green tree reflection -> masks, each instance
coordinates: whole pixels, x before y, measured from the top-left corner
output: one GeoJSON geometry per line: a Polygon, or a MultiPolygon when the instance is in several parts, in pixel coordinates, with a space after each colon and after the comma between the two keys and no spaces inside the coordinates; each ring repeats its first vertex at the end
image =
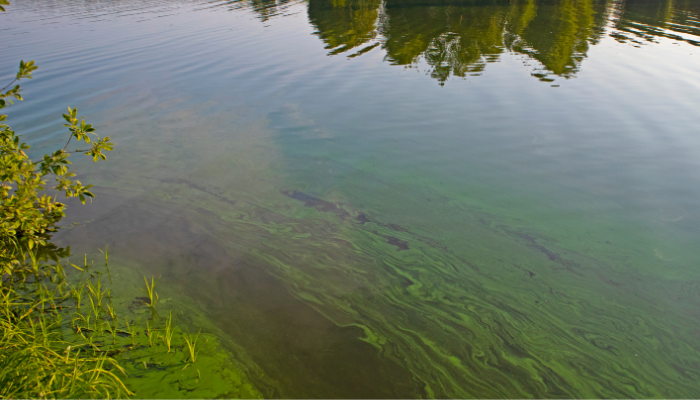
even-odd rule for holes
{"type": "Polygon", "coordinates": [[[389,1],[386,7],[387,17],[383,25],[383,30],[386,40],[383,46],[387,53],[386,59],[394,65],[417,65],[421,58],[430,66],[429,74],[443,84],[451,75],[463,77],[469,73],[478,73],[484,69],[486,62],[497,60],[499,54],[504,51],[503,37],[509,8],[492,4],[475,7],[466,7],[459,3],[453,4],[434,5],[427,7],[416,1],[389,1]]]}
{"type": "Polygon", "coordinates": [[[444,1],[426,2],[422,0],[386,0],[383,4],[376,0],[309,0],[309,17],[319,36],[336,55],[366,44],[359,54],[380,45],[386,52],[386,60],[396,65],[418,66],[422,59],[428,66],[430,75],[442,84],[451,76],[464,77],[468,74],[479,74],[487,63],[497,61],[503,51],[512,51],[526,54],[538,60],[544,66],[534,74],[544,80],[550,74],[568,77],[575,73],[591,42],[598,40],[605,18],[606,0],[563,0],[550,2],[534,0],[444,1]],[[381,41],[367,45],[381,36],[381,41]]]}
{"type": "MultiPolygon", "coordinates": [[[[354,58],[379,47],[385,52],[385,60],[394,65],[422,69],[442,85],[451,77],[463,77],[480,74],[490,62],[498,62],[504,52],[523,54],[535,61],[532,76],[544,81],[573,77],[578,71],[590,48],[608,34],[616,40],[637,46],[658,41],[663,37],[700,46],[700,1],[692,0],[308,0],[308,16],[317,36],[325,43],[330,55],[342,54],[354,58]]],[[[305,0],[236,0],[223,3],[232,8],[250,8],[264,21],[276,15],[283,15],[287,7],[305,0]]]]}
{"type": "Polygon", "coordinates": [[[214,7],[226,7],[230,10],[251,9],[258,15],[258,18],[264,22],[276,16],[284,15],[288,8],[293,5],[303,2],[303,0],[228,0],[214,5],[214,7]]]}
{"type": "MultiPolygon", "coordinates": [[[[317,28],[316,33],[326,44],[326,48],[331,50],[330,55],[342,53],[367,43],[377,37],[377,27],[381,0],[315,0],[309,2],[308,12],[310,21],[317,28]]],[[[364,53],[361,49],[358,54],[364,53]]]]}
{"type": "Polygon", "coordinates": [[[594,0],[565,0],[538,7],[538,12],[527,25],[521,25],[518,32],[511,32],[510,36],[516,38],[513,42],[508,44],[511,51],[526,54],[542,63],[543,69],[532,74],[548,82],[547,76],[552,74],[567,78],[573,76],[578,70],[580,64],[586,56],[590,44],[595,43],[600,40],[606,20],[606,2],[594,0]]]}
{"type": "Polygon", "coordinates": [[[626,0],[614,9],[614,30],[610,35],[620,42],[629,43],[639,46],[644,44],[657,42],[661,38],[667,38],[697,46],[700,46],[700,1],[694,0],[626,0]]]}

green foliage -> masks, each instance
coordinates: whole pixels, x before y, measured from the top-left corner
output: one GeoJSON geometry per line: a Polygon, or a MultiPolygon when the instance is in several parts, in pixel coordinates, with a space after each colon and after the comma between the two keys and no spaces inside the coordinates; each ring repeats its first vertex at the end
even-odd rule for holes
{"type": "MultiPolygon", "coordinates": [[[[60,261],[71,255],[69,249],[58,248],[50,242],[51,234],[58,229],[57,224],[64,216],[65,205],[58,201],[58,196],[77,197],[84,205],[86,198],[94,198],[90,185],[83,185],[69,169],[71,153],[83,153],[95,161],[107,159],[105,153],[114,149],[109,137],[100,138],[74,107],[62,116],[70,134],[63,148],[32,162],[26,152],[30,148],[6,123],[7,115],[0,115],[0,329],[0,398],[98,398],[127,397],[133,395],[121,381],[127,374],[114,357],[134,349],[153,348],[148,357],[161,351],[171,357],[176,355],[178,346],[173,340],[175,331],[171,312],[162,330],[158,328],[160,318],[156,309],[159,297],[155,290],[156,279],[146,280],[146,289],[151,317],[146,326],[146,337],[138,338],[138,323],[123,318],[123,328],[111,297],[111,292],[102,276],[106,272],[111,286],[108,252],[104,251],[105,271],[98,270],[85,258],[83,266],[72,265],[80,276],[67,276],[60,261]],[[88,149],[67,150],[73,138],[91,145],[88,149]],[[155,342],[156,337],[162,339],[164,347],[155,342]]],[[[21,61],[15,78],[0,91],[0,109],[11,106],[14,101],[23,101],[19,81],[33,78],[32,74],[38,68],[33,61],[21,61]]],[[[192,363],[196,357],[194,353],[194,343],[187,342],[192,363]]],[[[6,0],[0,0],[0,12],[9,4],[6,0]]]]}
{"type": "MultiPolygon", "coordinates": [[[[176,338],[172,312],[164,322],[160,320],[151,304],[142,303],[143,312],[151,312],[152,318],[146,321],[144,336],[139,334],[139,323],[122,318],[112,302],[110,285],[111,279],[106,251],[104,268],[98,268],[85,257],[83,265],[67,264],[73,267],[72,274],[67,274],[59,261],[53,264],[40,261],[35,249],[28,257],[26,265],[3,277],[3,285],[0,289],[0,324],[2,331],[0,338],[0,398],[94,398],[127,397],[133,395],[122,381],[127,374],[117,360],[123,355],[127,361],[142,363],[147,370],[147,364],[160,365],[151,361],[154,356],[168,354],[170,364],[184,363],[185,356],[190,358],[185,367],[196,360],[195,346],[197,337],[185,337],[184,343],[176,338]]],[[[158,297],[151,283],[150,288],[154,299],[158,297]]]]}
{"type": "MultiPolygon", "coordinates": [[[[51,265],[37,262],[37,256],[32,253],[30,264],[35,261],[32,279],[20,273],[3,276],[3,286],[0,291],[0,324],[2,331],[0,338],[0,398],[71,398],[82,397],[99,398],[124,397],[132,394],[121,381],[124,371],[112,357],[115,350],[100,348],[94,339],[97,323],[102,320],[98,315],[105,314],[97,310],[97,315],[82,316],[76,306],[78,300],[76,287],[96,284],[81,279],[75,286],[70,285],[60,264],[51,265]],[[92,328],[80,322],[94,318],[92,328]]],[[[88,292],[91,303],[96,303],[95,292],[88,292]]]]}
{"type": "MultiPolygon", "coordinates": [[[[58,193],[64,193],[66,198],[78,197],[83,204],[87,198],[95,197],[90,190],[93,185],[83,185],[68,168],[71,163],[68,159],[71,152],[65,151],[72,138],[92,144],[89,150],[75,150],[92,157],[95,162],[99,159],[106,159],[104,152],[111,151],[113,147],[109,137],[99,138],[91,124],[86,124],[83,117],[77,117],[77,109],[68,107],[68,113],[63,115],[70,133],[65,147],[37,161],[31,161],[26,152],[31,146],[21,142],[20,137],[5,123],[8,115],[0,115],[0,222],[0,275],[8,274],[20,266],[30,252],[37,247],[42,249],[36,254],[43,259],[51,258],[55,260],[64,255],[47,241],[51,233],[56,230],[56,225],[64,216],[65,205],[57,200],[58,193]],[[50,176],[54,178],[55,186],[47,186],[47,180],[50,176]],[[91,135],[97,137],[91,141],[91,135]],[[49,190],[54,194],[45,194],[49,190]]],[[[38,68],[33,61],[25,62],[21,60],[16,78],[0,92],[0,110],[13,104],[12,100],[22,100],[20,84],[6,89],[22,79],[32,79],[32,72],[38,68]]]]}
{"type": "MultiPolygon", "coordinates": [[[[85,281],[81,277],[76,285],[69,285],[59,259],[69,256],[69,250],[57,247],[49,242],[51,233],[56,231],[56,225],[64,216],[65,205],[56,200],[61,192],[68,198],[77,196],[83,204],[88,196],[92,198],[91,185],[84,186],[68,169],[70,153],[82,152],[95,160],[106,159],[104,153],[113,149],[108,137],[101,139],[95,133],[95,129],[77,114],[77,109],[69,108],[64,117],[70,135],[64,148],[33,162],[25,152],[30,148],[7,124],[7,115],[0,115],[0,324],[2,331],[0,338],[0,398],[21,398],[124,397],[132,394],[121,381],[124,371],[114,359],[115,349],[107,349],[100,335],[106,330],[112,337],[112,346],[117,344],[118,319],[111,302],[110,292],[103,287],[100,273],[89,273],[85,281]],[[88,150],[65,151],[73,137],[92,145],[88,150]],[[80,310],[86,296],[90,310],[80,310]],[[55,181],[54,187],[47,184],[50,177],[55,181]]],[[[33,78],[32,73],[38,68],[33,61],[21,61],[15,79],[0,91],[0,109],[11,106],[14,101],[23,101],[19,81],[33,78]]],[[[74,266],[85,273],[90,269],[86,259],[84,268],[74,266]]],[[[0,0],[0,11],[8,4],[7,0],[0,0]]]]}
{"type": "MultiPolygon", "coordinates": [[[[79,141],[83,140],[87,143],[91,143],[92,149],[86,150],[77,150],[77,152],[84,152],[86,155],[91,156],[96,163],[98,159],[106,160],[106,157],[103,153],[103,151],[111,151],[113,148],[113,144],[109,142],[111,138],[107,137],[101,139],[94,132],[95,130],[91,124],[86,124],[83,117],[77,118],[77,109],[71,109],[69,106],[68,113],[61,116],[69,123],[63,125],[69,128],[71,135],[67,144],[60,152],[64,152],[73,136],[79,141]],[[97,140],[92,143],[89,134],[97,136],[97,140]]],[[[84,199],[80,199],[84,202],[84,199]]]]}
{"type": "Polygon", "coordinates": [[[158,295],[154,289],[156,281],[153,276],[149,285],[148,281],[144,276],[144,280],[146,284],[146,289],[140,289],[147,294],[149,301],[149,305],[154,315],[157,315],[156,310],[156,306],[159,299],[158,295]]]}
{"type": "MultiPolygon", "coordinates": [[[[39,261],[50,259],[56,260],[67,255],[66,251],[59,249],[48,243],[49,235],[56,230],[56,224],[64,215],[65,205],[57,200],[58,193],[64,193],[66,198],[78,197],[83,204],[87,198],[95,197],[90,191],[91,185],[84,186],[79,180],[74,180],[75,174],[70,172],[68,167],[71,163],[68,159],[70,153],[81,152],[97,161],[106,159],[104,152],[114,149],[109,137],[99,138],[91,124],[86,124],[84,118],[77,115],[77,109],[68,107],[68,114],[63,114],[70,135],[64,148],[35,161],[30,160],[26,153],[30,146],[21,142],[20,137],[5,123],[8,115],[0,114],[0,277],[17,271],[13,270],[22,266],[31,253],[39,257],[39,261]],[[86,150],[65,151],[74,136],[78,140],[91,144],[91,148],[86,150]],[[55,186],[47,186],[47,180],[50,176],[54,178],[55,186]],[[48,190],[55,194],[44,194],[48,190]],[[32,252],[36,248],[40,249],[36,252],[32,252]]],[[[32,73],[38,69],[33,61],[26,62],[20,61],[19,68],[14,80],[0,90],[0,110],[13,104],[14,100],[22,101],[20,80],[33,78],[32,73]]],[[[0,0],[0,11],[5,11],[3,5],[9,5],[8,0],[0,0]]]]}
{"type": "Polygon", "coordinates": [[[192,334],[184,334],[183,332],[183,337],[186,343],[190,358],[190,363],[195,363],[197,355],[200,351],[196,351],[196,343],[201,333],[201,330],[196,336],[192,334]]]}
{"type": "Polygon", "coordinates": [[[167,352],[170,353],[171,349],[172,340],[174,333],[174,329],[172,325],[172,312],[170,312],[164,328],[163,334],[160,336],[164,343],[167,347],[167,352]]]}

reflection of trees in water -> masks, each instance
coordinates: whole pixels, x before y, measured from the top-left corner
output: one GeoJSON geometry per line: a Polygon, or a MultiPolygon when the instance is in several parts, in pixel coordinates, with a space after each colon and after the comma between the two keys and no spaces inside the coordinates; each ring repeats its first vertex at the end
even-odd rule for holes
{"type": "MultiPolygon", "coordinates": [[[[423,59],[429,66],[429,74],[443,84],[450,76],[462,77],[482,71],[488,62],[496,62],[503,51],[513,51],[526,54],[540,61],[548,72],[539,76],[551,73],[567,77],[574,73],[588,48],[589,42],[596,40],[604,23],[605,0],[562,0],[547,4],[537,0],[453,1],[387,0],[382,4],[377,0],[309,0],[309,18],[333,55],[370,43],[381,35],[381,46],[387,52],[386,59],[394,65],[415,66],[423,59]]],[[[364,49],[380,45],[378,40],[364,49]]]]}
{"type": "Polygon", "coordinates": [[[659,37],[663,37],[685,42],[700,47],[700,1],[694,0],[624,0],[617,3],[614,25],[615,31],[610,35],[620,42],[629,42],[635,45],[641,45],[647,42],[656,42],[659,37]]]}
{"type": "Polygon", "coordinates": [[[323,0],[319,1],[310,1],[308,8],[309,18],[311,22],[317,29],[315,33],[326,43],[331,55],[341,53],[365,44],[377,37],[377,24],[381,0],[323,0]]]}
{"type": "Polygon", "coordinates": [[[413,5],[406,1],[398,3],[387,2],[386,9],[387,18],[383,30],[386,40],[383,47],[387,52],[386,59],[396,65],[415,65],[422,57],[430,67],[430,75],[443,83],[451,75],[463,77],[469,73],[477,73],[483,69],[487,61],[496,59],[503,50],[503,34],[507,19],[507,8],[500,6],[465,7],[450,4],[426,7],[413,5]]]}
{"type": "Polygon", "coordinates": [[[231,10],[246,9],[252,9],[262,21],[266,21],[275,16],[283,15],[290,6],[304,2],[304,0],[229,0],[215,4],[215,7],[227,7],[231,10]]]}
{"type": "Polygon", "coordinates": [[[546,70],[533,74],[546,81],[547,70],[556,75],[568,78],[577,72],[580,64],[586,56],[590,44],[598,42],[602,33],[605,22],[606,1],[592,0],[570,0],[557,2],[553,5],[545,7],[540,7],[540,12],[525,26],[516,35],[519,39],[509,46],[512,51],[527,54],[541,63],[546,70]]]}
{"type": "MultiPolygon", "coordinates": [[[[309,19],[333,56],[362,46],[350,57],[359,55],[379,46],[386,52],[386,60],[396,65],[417,66],[422,59],[428,66],[430,75],[442,84],[451,76],[465,77],[469,74],[478,74],[490,62],[498,61],[500,53],[507,51],[525,54],[542,64],[532,75],[549,82],[552,75],[568,78],[575,74],[586,55],[590,45],[599,42],[612,15],[613,38],[630,41],[629,34],[647,40],[660,36],[678,38],[666,30],[700,36],[697,16],[700,2],[693,0],[441,0],[384,0],[309,0],[309,19]]],[[[692,43],[695,38],[684,40],[692,43]]]]}

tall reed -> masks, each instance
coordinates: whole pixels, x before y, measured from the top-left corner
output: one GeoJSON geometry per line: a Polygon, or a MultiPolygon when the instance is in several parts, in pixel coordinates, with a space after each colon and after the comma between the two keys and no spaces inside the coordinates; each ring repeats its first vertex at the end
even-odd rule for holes
{"type": "Polygon", "coordinates": [[[196,351],[196,343],[201,333],[201,329],[195,337],[191,334],[184,334],[183,332],[183,337],[185,341],[188,348],[191,363],[195,363],[197,355],[198,355],[199,351],[196,351]]]}
{"type": "MultiPolygon", "coordinates": [[[[119,375],[123,376],[124,371],[119,364],[96,345],[93,340],[95,325],[90,323],[91,317],[97,318],[92,310],[88,316],[81,315],[77,305],[81,302],[82,290],[68,288],[60,264],[50,265],[41,262],[41,254],[33,252],[27,255],[28,263],[16,266],[10,275],[3,278],[0,288],[0,388],[0,398],[22,398],[125,397],[132,394],[123,383],[119,375]],[[79,335],[69,341],[65,337],[63,328],[75,328],[79,335]]],[[[93,304],[100,304],[98,292],[99,283],[95,283],[90,297],[93,304]]]]}
{"type": "Polygon", "coordinates": [[[171,344],[174,332],[172,325],[172,311],[171,311],[167,320],[164,328],[164,332],[162,336],[161,336],[163,341],[166,345],[168,350],[167,349],[167,353],[170,353],[171,349],[171,344]]]}

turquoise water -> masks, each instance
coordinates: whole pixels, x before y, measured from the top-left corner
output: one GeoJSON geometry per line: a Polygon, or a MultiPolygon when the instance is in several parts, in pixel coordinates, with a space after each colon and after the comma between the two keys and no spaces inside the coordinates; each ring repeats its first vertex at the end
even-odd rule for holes
{"type": "Polygon", "coordinates": [[[84,207],[69,203],[68,227],[55,238],[80,254],[108,246],[125,283],[141,274],[162,276],[159,285],[183,324],[217,336],[240,377],[233,379],[215,367],[208,388],[163,391],[168,382],[145,377],[136,393],[146,397],[251,396],[250,386],[266,397],[700,397],[699,199],[700,9],[693,1],[367,1],[249,2],[159,1],[85,2],[16,0],[0,18],[3,52],[0,70],[7,81],[20,59],[34,59],[41,68],[23,88],[26,101],[9,110],[9,123],[31,144],[34,156],[61,147],[67,138],[59,116],[70,104],[117,144],[106,163],[94,165],[87,158],[71,157],[82,181],[96,184],[97,200],[84,207]]]}

